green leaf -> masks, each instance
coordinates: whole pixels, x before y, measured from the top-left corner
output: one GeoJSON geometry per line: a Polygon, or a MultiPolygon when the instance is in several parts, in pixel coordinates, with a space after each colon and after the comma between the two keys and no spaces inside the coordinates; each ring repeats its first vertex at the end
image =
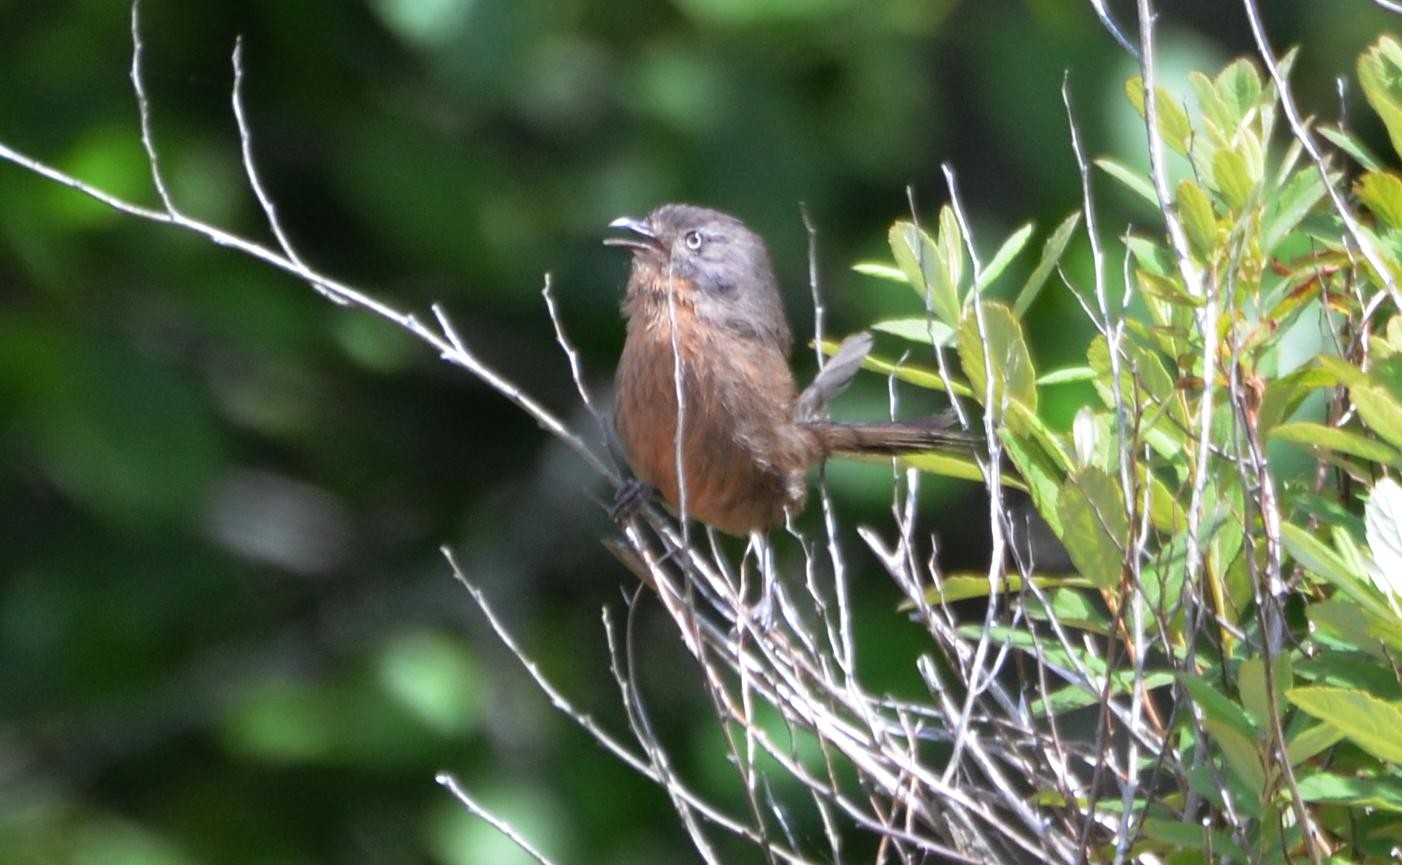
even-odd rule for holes
{"type": "Polygon", "coordinates": [[[958,331],[958,347],[961,363],[971,389],[980,403],[987,398],[987,374],[992,371],[994,404],[984,409],[1002,415],[1004,395],[1019,402],[1035,414],[1037,404],[1036,375],[1019,322],[1007,306],[997,301],[979,301],[982,306],[965,309],[958,331]],[[982,308],[984,332],[980,332],[978,310],[982,308]]]}
{"type": "Polygon", "coordinates": [[[1342,384],[1350,388],[1368,384],[1368,375],[1356,366],[1332,355],[1323,354],[1315,357],[1321,368],[1332,377],[1328,385],[1342,384]]]}
{"type": "MultiPolygon", "coordinates": [[[[894,375],[897,379],[919,387],[942,392],[946,390],[945,382],[938,371],[912,364],[900,364],[881,357],[869,354],[862,362],[862,368],[885,375],[894,375]]],[[[955,378],[952,382],[954,394],[965,397],[973,396],[967,385],[955,378]]],[[[824,340],[821,344],[822,351],[828,356],[834,355],[840,346],[840,342],[833,340],[824,340]]]]}
{"type": "Polygon", "coordinates": [[[1311,364],[1268,382],[1258,418],[1258,425],[1261,431],[1266,434],[1295,412],[1301,403],[1313,390],[1333,386],[1337,379],[1326,370],[1311,364]]]}
{"type": "Polygon", "coordinates": [[[1184,288],[1178,275],[1160,276],[1143,269],[1135,269],[1134,274],[1137,288],[1144,294],[1169,304],[1191,308],[1198,308],[1206,305],[1204,298],[1194,297],[1184,288]]]}
{"type": "Polygon", "coordinates": [[[908,276],[901,269],[886,264],[874,262],[861,262],[852,266],[852,270],[859,273],[881,279],[900,283],[909,284],[908,276]]]}
{"type": "Polygon", "coordinates": [[[1081,214],[1078,209],[1063,220],[1044,243],[1041,256],[1038,264],[1019,292],[1013,308],[1014,315],[1020,319],[1031,305],[1055,268],[1079,224],[1081,214]]]}
{"type": "Polygon", "coordinates": [[[1337,743],[1343,736],[1342,732],[1328,723],[1321,723],[1310,726],[1289,737],[1287,744],[1287,756],[1292,766],[1297,766],[1337,743]]]}
{"type": "Polygon", "coordinates": [[[1230,110],[1231,124],[1224,127],[1224,131],[1230,133],[1247,117],[1250,112],[1261,104],[1262,84],[1259,74],[1251,61],[1239,59],[1228,65],[1216,78],[1215,88],[1224,105],[1230,110]]]}
{"type": "Polygon", "coordinates": [[[1055,385],[1094,380],[1097,374],[1090,366],[1074,366],[1049,372],[1039,377],[1036,383],[1040,386],[1055,385]]]}
{"type": "MultiPolygon", "coordinates": [[[[984,476],[978,464],[971,455],[933,451],[928,452],[901,455],[901,462],[929,474],[961,480],[983,482],[984,476]]],[[[1002,485],[1017,489],[1026,489],[1025,485],[1020,479],[1006,472],[1002,480],[1002,485]]]]}
{"type": "Polygon", "coordinates": [[[1358,585],[1358,579],[1352,575],[1341,558],[1313,534],[1291,523],[1283,523],[1281,527],[1282,540],[1292,559],[1308,570],[1352,594],[1358,585]]]}
{"type": "Polygon", "coordinates": [[[1250,789],[1258,793],[1264,789],[1265,777],[1259,734],[1247,715],[1241,708],[1202,679],[1185,674],[1179,676],[1180,680],[1196,704],[1202,709],[1208,731],[1219,747],[1230,769],[1250,789]]]}
{"type": "Polygon", "coordinates": [[[1062,530],[1060,537],[1079,573],[1102,589],[1118,586],[1124,573],[1125,546],[1129,537],[1129,522],[1120,484],[1099,468],[1087,467],[1067,478],[1060,491],[1057,508],[1062,530]]]}
{"type": "Polygon", "coordinates": [[[1350,387],[1349,394],[1361,417],[1371,430],[1394,446],[1402,447],[1402,405],[1385,389],[1381,385],[1370,384],[1350,387]]]}
{"type": "Polygon", "coordinates": [[[1262,226],[1262,254],[1269,254],[1298,226],[1300,222],[1325,196],[1325,188],[1317,170],[1311,165],[1297,170],[1268,203],[1262,226]]]}
{"type": "Polygon", "coordinates": [[[1306,713],[1337,728],[1348,738],[1368,753],[1394,764],[1402,764],[1402,707],[1379,699],[1362,691],[1322,686],[1311,686],[1291,689],[1286,694],[1287,698],[1306,713]]]}
{"type": "Polygon", "coordinates": [[[1358,78],[1367,100],[1386,127],[1395,152],[1402,156],[1402,47],[1393,37],[1385,35],[1359,57],[1357,65],[1358,78]]]}
{"type": "Polygon", "coordinates": [[[1205,679],[1187,673],[1179,674],[1179,680],[1194,701],[1201,709],[1206,718],[1217,721],[1235,730],[1242,735],[1254,740],[1258,737],[1258,730],[1248,714],[1244,710],[1205,679]]]}
{"type": "Polygon", "coordinates": [[[1038,440],[1029,435],[1016,433],[1007,426],[998,431],[1006,452],[1025,481],[1035,507],[1058,537],[1063,533],[1058,512],[1058,503],[1063,479],[1066,473],[1038,440]]]}
{"type": "Polygon", "coordinates": [[[938,221],[938,244],[947,282],[953,289],[957,298],[963,275],[965,248],[961,229],[952,207],[946,205],[940,209],[938,221]]]}
{"type": "MultiPolygon", "coordinates": [[[[1267,694],[1264,657],[1254,656],[1242,662],[1238,675],[1238,690],[1243,708],[1247,711],[1258,727],[1264,728],[1270,723],[1272,716],[1267,694]]],[[[1282,716],[1287,708],[1284,696],[1286,690],[1293,686],[1293,672],[1291,655],[1284,653],[1274,657],[1273,671],[1275,708],[1282,716]]]]}
{"type": "Polygon", "coordinates": [[[874,330],[897,336],[924,346],[950,346],[954,341],[954,331],[940,321],[930,318],[913,318],[893,319],[875,323],[870,327],[874,330]]]}
{"type": "Polygon", "coordinates": [[[979,292],[998,278],[1012,260],[1024,247],[1033,230],[1033,225],[1029,223],[1024,225],[1007,238],[981,273],[975,284],[974,292],[979,292]]]}
{"type": "Polygon", "coordinates": [[[1375,171],[1364,174],[1355,182],[1354,189],[1361,201],[1387,225],[1395,229],[1402,228],[1402,179],[1391,173],[1375,171]]]}
{"type": "MultiPolygon", "coordinates": [[[[1181,155],[1187,155],[1192,135],[1192,131],[1188,116],[1181,104],[1170,94],[1161,87],[1155,87],[1155,102],[1158,132],[1168,146],[1181,155]]],[[[1126,82],[1126,95],[1141,118],[1146,118],[1145,92],[1142,78],[1135,76],[1126,82]]]]}
{"type": "Polygon", "coordinates": [[[1269,433],[1269,438],[1314,447],[1319,447],[1377,462],[1395,464],[1402,456],[1398,451],[1381,442],[1363,436],[1351,431],[1310,422],[1292,422],[1276,426],[1269,433]]]}
{"type": "MultiPolygon", "coordinates": [[[[926,600],[933,604],[943,604],[990,596],[990,583],[986,574],[955,573],[945,576],[937,586],[932,586],[925,591],[926,600]]],[[[1032,583],[1043,590],[1069,586],[1090,587],[1087,581],[1072,577],[1054,577],[1043,575],[1033,575],[1032,583]]],[[[1001,580],[998,589],[1001,594],[1018,593],[1023,589],[1023,578],[1017,574],[1011,574],[1001,580]]],[[[902,605],[902,609],[908,609],[911,603],[907,601],[902,605]]]]}
{"type": "Polygon", "coordinates": [[[1375,156],[1360,142],[1350,134],[1338,128],[1325,126],[1318,129],[1319,133],[1334,144],[1360,164],[1364,168],[1371,171],[1379,171],[1383,169],[1383,163],[1375,156]]]}
{"type": "Polygon", "coordinates": [[[1216,245],[1216,218],[1210,201],[1206,192],[1193,180],[1185,178],[1179,182],[1177,192],[1177,207],[1179,215],[1192,246],[1199,258],[1205,261],[1210,258],[1216,245]]]}
{"type": "Polygon", "coordinates": [[[1214,184],[1232,210],[1240,210],[1247,204],[1255,187],[1255,181],[1252,176],[1246,158],[1236,150],[1224,147],[1218,149],[1213,157],[1212,165],[1214,184]]]}
{"type": "Polygon", "coordinates": [[[1297,781],[1297,788],[1303,801],[1331,803],[1402,814],[1402,780],[1394,776],[1366,777],[1335,775],[1321,772],[1300,777],[1297,781]]]}
{"type": "Polygon", "coordinates": [[[1117,161],[1107,158],[1099,158],[1094,160],[1094,164],[1115,179],[1119,181],[1130,190],[1156,209],[1158,205],[1157,195],[1151,182],[1143,174],[1117,161]]]}
{"type": "Polygon", "coordinates": [[[943,322],[952,327],[958,325],[961,306],[956,287],[948,278],[948,268],[941,258],[941,252],[929,235],[912,223],[903,221],[894,224],[888,236],[896,263],[923,301],[927,300],[935,315],[943,322]]]}

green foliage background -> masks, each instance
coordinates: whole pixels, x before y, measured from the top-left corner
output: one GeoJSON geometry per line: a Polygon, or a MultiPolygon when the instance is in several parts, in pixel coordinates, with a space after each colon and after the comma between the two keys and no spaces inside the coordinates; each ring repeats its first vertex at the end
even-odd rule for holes
{"type": "MultiPolygon", "coordinates": [[[[7,165],[0,172],[0,863],[511,863],[518,854],[431,782],[444,767],[562,861],[631,863],[686,858],[686,844],[665,801],[551,710],[474,614],[435,549],[449,543],[546,670],[607,723],[620,724],[597,612],[633,580],[599,548],[607,491],[503,401],[378,320],[334,308],[288,277],[194,238],[120,216],[7,165]]],[[[810,321],[800,200],[813,209],[833,332],[917,312],[909,291],[849,271],[851,262],[887,258],[886,229],[904,214],[908,182],[928,219],[945,196],[939,163],[953,163],[984,255],[1020,223],[1035,218],[1037,244],[1080,199],[1058,88],[1066,68],[1089,151],[1136,162],[1144,129],[1122,94],[1132,68],[1083,4],[817,0],[622,2],[467,0],[185,4],[146,0],[143,30],[157,138],[176,198],[187,210],[247,234],[266,235],[242,174],[229,104],[233,39],[244,36],[248,107],[263,176],[304,256],[404,308],[442,302],[476,351],[593,434],[580,414],[537,289],[548,270],[592,384],[605,391],[621,336],[616,307],[626,263],[597,243],[609,218],[682,198],[736,212],[770,239],[798,332],[810,321]]],[[[152,201],[128,78],[128,10],[118,2],[0,3],[0,139],[118,193],[152,201]]],[[[689,778],[722,802],[738,794],[704,705],[665,623],[642,617],[639,638],[655,648],[642,670],[651,711],[689,778]]],[[[1292,76],[1302,105],[1336,106],[1333,82],[1390,21],[1371,4],[1281,4],[1267,16],[1276,46],[1302,45],[1292,76]]],[[[1161,83],[1179,93],[1189,68],[1213,70],[1250,46],[1239,12],[1210,0],[1168,9],[1161,24],[1161,83]]],[[[872,684],[899,689],[915,635],[895,627],[894,593],[874,570],[856,577],[872,684]]],[[[1053,282],[1033,307],[1028,341],[1042,370],[1081,361],[1090,330],[1076,304],[1053,282]]],[[[881,519],[888,476],[878,468],[833,466],[831,475],[847,525],[881,519]]],[[[1156,217],[1101,176],[1105,230],[1156,217]]],[[[974,485],[930,484],[930,528],[944,506],[982,514],[974,485]]],[[[981,566],[982,535],[963,526],[949,537],[948,564],[981,566]]],[[[875,377],[841,404],[852,417],[884,412],[884,383],[875,377]]],[[[1064,427],[1091,389],[1059,387],[1043,413],[1064,427]]],[[[1362,139],[1382,146],[1386,135],[1354,91],[1344,103],[1362,139]]],[[[1085,272],[1078,240],[1067,267],[1085,272]]]]}

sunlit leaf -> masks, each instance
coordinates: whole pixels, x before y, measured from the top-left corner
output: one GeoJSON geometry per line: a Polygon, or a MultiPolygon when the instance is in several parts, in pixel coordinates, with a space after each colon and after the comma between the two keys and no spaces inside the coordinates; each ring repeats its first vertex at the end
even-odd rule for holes
{"type": "Polygon", "coordinates": [[[979,292],[998,278],[1010,263],[1024,247],[1033,230],[1033,225],[1028,223],[1016,230],[1003,243],[989,262],[983,269],[975,285],[975,291],[979,292]]]}
{"type": "Polygon", "coordinates": [[[1322,686],[1310,686],[1288,690],[1287,698],[1306,713],[1339,729],[1343,735],[1372,755],[1395,764],[1402,764],[1402,707],[1379,699],[1362,691],[1322,686]]]}
{"type": "Polygon", "coordinates": [[[1093,163],[1153,207],[1157,209],[1158,203],[1157,195],[1151,182],[1144,174],[1110,158],[1096,158],[1093,163]]]}
{"type": "Polygon", "coordinates": [[[942,322],[932,318],[921,317],[885,320],[871,325],[871,329],[900,337],[924,346],[938,345],[943,346],[951,345],[954,340],[954,331],[942,322]]]}
{"type": "Polygon", "coordinates": [[[1014,315],[1020,319],[1031,305],[1054,270],[1079,224],[1081,214],[1079,210],[1072,213],[1061,222],[1044,243],[1041,256],[1038,264],[1019,292],[1013,308],[1014,315]]]}
{"type": "Polygon", "coordinates": [[[860,262],[851,267],[855,272],[889,281],[908,284],[909,280],[904,271],[890,265],[874,262],[860,262]]]}
{"type": "MultiPolygon", "coordinates": [[[[1181,104],[1174,97],[1161,87],[1155,87],[1155,103],[1158,132],[1168,146],[1181,155],[1187,155],[1192,135],[1192,131],[1188,116],[1181,104]]],[[[1135,76],[1126,82],[1126,93],[1131,103],[1141,118],[1146,117],[1145,92],[1142,78],[1135,76]]]]}

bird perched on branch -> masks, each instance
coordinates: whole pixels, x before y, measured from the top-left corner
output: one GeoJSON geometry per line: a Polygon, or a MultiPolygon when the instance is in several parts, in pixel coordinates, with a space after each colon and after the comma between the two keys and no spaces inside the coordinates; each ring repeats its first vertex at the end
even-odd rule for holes
{"type": "Polygon", "coordinates": [[[847,339],[806,390],[798,394],[789,364],[792,343],[768,249],[762,239],[735,216],[688,204],[665,204],[641,219],[622,217],[609,224],[623,233],[603,242],[632,250],[632,267],[623,303],[628,332],[616,375],[615,427],[637,481],[624,487],[614,508],[615,518],[628,518],[654,491],[677,510],[726,532],[741,535],[769,528],[804,505],[807,467],[830,456],[895,455],[970,444],[978,438],[950,429],[947,418],[931,418],[905,422],[848,423],[825,419],[829,402],[848,385],[870,349],[872,338],[864,332],[847,339]]]}

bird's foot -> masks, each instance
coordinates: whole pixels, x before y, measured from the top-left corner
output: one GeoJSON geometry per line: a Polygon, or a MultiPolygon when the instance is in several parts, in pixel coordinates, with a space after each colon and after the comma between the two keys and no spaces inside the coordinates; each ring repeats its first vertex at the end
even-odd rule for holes
{"type": "Polygon", "coordinates": [[[632,519],[648,502],[655,493],[655,487],[636,479],[630,478],[619,488],[608,516],[614,523],[622,525],[632,519]]]}

